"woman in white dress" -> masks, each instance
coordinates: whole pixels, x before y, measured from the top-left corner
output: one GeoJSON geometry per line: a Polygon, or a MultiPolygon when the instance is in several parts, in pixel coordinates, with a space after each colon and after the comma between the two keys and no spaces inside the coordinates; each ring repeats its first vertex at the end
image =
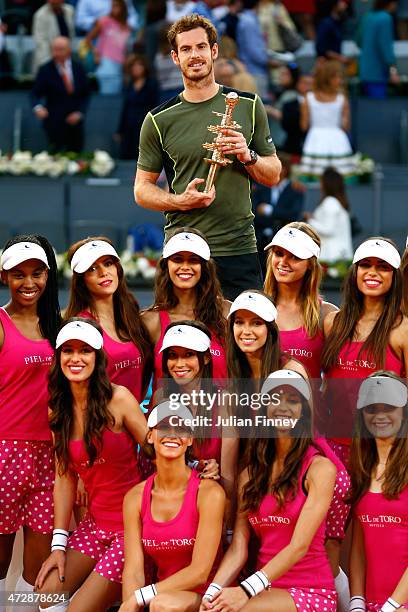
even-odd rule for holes
{"type": "Polygon", "coordinates": [[[325,262],[334,262],[340,260],[352,260],[353,256],[353,249],[349,205],[345,190],[344,180],[341,174],[334,169],[329,167],[323,172],[320,182],[321,186],[322,200],[313,213],[305,212],[304,216],[307,221],[318,233],[321,239],[320,259],[325,262]]]}
{"type": "Polygon", "coordinates": [[[319,64],[316,68],[313,91],[307,93],[301,108],[301,114],[300,125],[302,130],[307,131],[302,154],[301,165],[301,174],[312,178],[319,177],[327,166],[332,166],[344,176],[353,174],[355,167],[353,152],[346,132],[350,129],[350,109],[348,99],[342,91],[342,75],[340,63],[333,61],[326,61],[319,64]]]}

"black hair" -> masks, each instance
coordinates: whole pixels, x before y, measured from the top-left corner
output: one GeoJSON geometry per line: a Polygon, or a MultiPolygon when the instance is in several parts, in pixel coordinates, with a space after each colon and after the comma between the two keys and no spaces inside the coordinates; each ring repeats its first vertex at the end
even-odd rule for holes
{"type": "Polygon", "coordinates": [[[32,242],[42,247],[46,254],[49,267],[46,287],[37,304],[37,311],[39,319],[39,325],[41,333],[44,338],[48,339],[52,347],[55,347],[55,343],[57,335],[61,322],[61,316],[58,298],[58,281],[57,276],[58,272],[56,259],[54,249],[48,240],[43,236],[36,234],[29,234],[25,235],[18,235],[8,240],[3,248],[3,252],[12,245],[22,242],[32,242]]]}

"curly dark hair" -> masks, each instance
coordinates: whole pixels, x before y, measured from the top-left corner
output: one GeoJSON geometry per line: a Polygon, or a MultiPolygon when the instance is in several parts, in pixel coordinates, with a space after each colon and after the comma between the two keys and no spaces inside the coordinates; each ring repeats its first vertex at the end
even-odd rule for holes
{"type": "MultiPolygon", "coordinates": [[[[95,351],[95,367],[89,380],[86,417],[83,438],[86,450],[89,457],[89,465],[93,465],[102,447],[102,438],[103,430],[107,427],[111,427],[116,423],[113,415],[109,412],[108,405],[113,395],[113,390],[106,371],[106,356],[103,348],[95,351]]],[[[56,350],[49,376],[49,407],[51,411],[50,420],[50,428],[54,435],[55,452],[59,467],[59,472],[62,476],[67,472],[69,464],[69,442],[72,434],[73,420],[73,398],[69,381],[64,375],[61,368],[61,346],[56,350]]],[[[65,321],[61,329],[70,322],[79,321],[92,325],[102,334],[102,329],[96,322],[89,318],[73,317],[65,321]]]]}

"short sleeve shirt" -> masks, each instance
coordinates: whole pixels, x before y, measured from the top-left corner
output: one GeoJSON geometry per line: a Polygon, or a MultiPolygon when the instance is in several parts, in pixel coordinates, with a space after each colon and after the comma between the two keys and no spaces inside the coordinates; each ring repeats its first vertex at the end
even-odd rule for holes
{"type": "MultiPolygon", "coordinates": [[[[171,193],[181,194],[193,178],[208,178],[209,164],[204,160],[213,153],[204,149],[203,143],[213,141],[215,135],[208,131],[208,125],[220,124],[221,118],[212,112],[225,113],[225,97],[232,89],[221,86],[218,92],[212,99],[197,103],[188,102],[180,94],[147,114],[141,130],[138,169],[159,174],[164,167],[171,193]]],[[[256,252],[256,242],[253,224],[250,179],[245,167],[232,155],[233,164],[218,169],[215,181],[216,198],[208,208],[166,213],[166,233],[176,227],[189,226],[199,229],[208,239],[213,256],[229,256],[256,252]]],[[[256,94],[237,91],[240,99],[233,112],[233,119],[240,125],[249,147],[263,157],[275,153],[265,110],[261,101],[256,94]]]]}

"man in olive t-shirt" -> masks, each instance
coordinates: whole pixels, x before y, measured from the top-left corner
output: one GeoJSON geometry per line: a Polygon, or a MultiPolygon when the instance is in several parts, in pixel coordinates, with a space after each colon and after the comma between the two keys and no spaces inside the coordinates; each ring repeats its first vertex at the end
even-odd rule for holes
{"type": "Polygon", "coordinates": [[[209,166],[203,159],[212,155],[201,146],[205,142],[214,140],[207,128],[209,124],[219,124],[220,120],[212,111],[225,113],[226,95],[231,90],[217,84],[214,79],[213,62],[217,55],[216,31],[210,22],[201,16],[189,15],[176,22],[169,32],[173,61],[181,68],[185,89],[181,94],[148,113],[144,121],[140,138],[140,148],[135,186],[135,197],[138,204],[147,208],[164,211],[167,219],[166,232],[176,227],[188,226],[197,228],[206,236],[216,263],[225,298],[233,299],[245,288],[261,288],[262,281],[257,253],[250,194],[250,178],[269,186],[278,182],[280,166],[270,134],[266,114],[261,101],[257,95],[238,91],[239,101],[234,109],[233,118],[243,128],[240,132],[226,128],[222,137],[223,153],[233,160],[232,164],[218,169],[215,184],[207,194],[199,190],[207,177],[209,166]],[[169,193],[159,188],[156,182],[163,167],[170,187],[169,193]]]}

